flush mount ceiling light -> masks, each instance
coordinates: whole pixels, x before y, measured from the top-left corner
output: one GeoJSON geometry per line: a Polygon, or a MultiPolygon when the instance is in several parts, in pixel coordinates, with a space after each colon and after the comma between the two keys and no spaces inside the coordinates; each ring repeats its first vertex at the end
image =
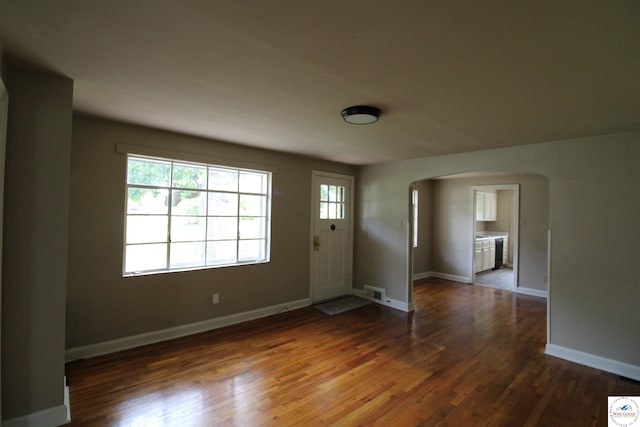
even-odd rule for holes
{"type": "Polygon", "coordinates": [[[369,106],[353,106],[344,109],[341,114],[346,123],[361,125],[375,123],[378,119],[381,113],[381,110],[375,107],[369,106]]]}

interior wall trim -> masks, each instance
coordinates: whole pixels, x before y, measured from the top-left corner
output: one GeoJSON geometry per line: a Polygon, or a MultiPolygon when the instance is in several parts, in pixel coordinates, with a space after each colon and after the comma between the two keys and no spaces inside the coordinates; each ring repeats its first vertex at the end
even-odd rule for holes
{"type": "MultiPolygon", "coordinates": [[[[412,276],[413,280],[418,280],[426,278],[433,277],[465,283],[469,283],[468,277],[464,276],[451,275],[449,274],[429,271],[431,272],[427,272],[417,273],[412,276]]],[[[518,287],[515,291],[517,293],[544,298],[548,298],[548,292],[543,290],[531,289],[533,288],[518,287]]]]}
{"type": "Polygon", "coordinates": [[[390,307],[404,312],[409,312],[414,311],[414,306],[412,302],[407,303],[387,297],[386,296],[382,302],[368,298],[365,294],[364,290],[353,288],[352,287],[351,294],[357,296],[367,299],[375,303],[390,307]]]}
{"type": "Polygon", "coordinates": [[[638,381],[640,381],[640,366],[633,365],[615,360],[572,349],[553,344],[546,344],[545,354],[556,357],[576,363],[605,371],[638,381]]]}
{"type": "Polygon", "coordinates": [[[67,349],[65,353],[66,362],[98,356],[163,341],[190,335],[240,323],[273,315],[285,311],[311,306],[311,298],[302,299],[279,304],[257,309],[178,326],[116,339],[99,343],[67,349]]]}
{"type": "Polygon", "coordinates": [[[420,273],[417,273],[413,274],[412,279],[414,280],[418,280],[431,277],[431,272],[424,272],[420,273]]]}
{"type": "Polygon", "coordinates": [[[462,276],[445,273],[430,271],[429,272],[419,273],[413,276],[414,280],[425,278],[434,277],[457,282],[466,283],[470,283],[470,280],[468,276],[462,276]]]}
{"type": "Polygon", "coordinates": [[[70,416],[69,389],[65,384],[64,391],[64,404],[42,410],[7,420],[2,421],[2,426],[7,427],[54,427],[69,423],[71,420],[70,416]]]}
{"type": "Polygon", "coordinates": [[[548,298],[548,292],[544,290],[541,290],[523,287],[517,287],[515,291],[516,293],[533,296],[544,298],[548,298]]]}

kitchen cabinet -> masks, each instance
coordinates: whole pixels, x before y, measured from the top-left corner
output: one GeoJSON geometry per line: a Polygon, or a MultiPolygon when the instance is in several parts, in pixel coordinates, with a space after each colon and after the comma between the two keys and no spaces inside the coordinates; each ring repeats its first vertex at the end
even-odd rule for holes
{"type": "Polygon", "coordinates": [[[483,233],[476,236],[473,253],[473,267],[475,273],[492,269],[496,267],[496,263],[500,265],[500,260],[496,260],[496,239],[502,239],[502,265],[507,265],[509,262],[509,235],[506,233],[499,233],[491,234],[488,231],[487,236],[483,233]]]}
{"type": "Polygon", "coordinates": [[[485,238],[481,239],[476,239],[475,243],[474,260],[475,268],[475,272],[478,272],[488,270],[494,268],[495,264],[495,239],[489,238],[485,238]]]}
{"type": "Polygon", "coordinates": [[[480,271],[482,271],[483,259],[483,244],[481,240],[476,239],[475,243],[474,258],[474,272],[476,273],[480,271]]]}
{"type": "Polygon", "coordinates": [[[497,194],[493,193],[485,193],[485,201],[484,205],[485,211],[485,221],[496,221],[497,217],[497,194]]]}
{"type": "Polygon", "coordinates": [[[495,239],[487,239],[482,242],[483,247],[482,252],[482,263],[481,265],[482,271],[488,270],[494,268],[495,264],[495,239]]]}
{"type": "Polygon", "coordinates": [[[484,195],[485,193],[480,192],[476,192],[476,205],[475,220],[478,221],[483,221],[484,219],[484,203],[485,199],[484,195]]]}
{"type": "Polygon", "coordinates": [[[478,191],[476,193],[476,221],[495,221],[497,218],[497,194],[478,191]]]}

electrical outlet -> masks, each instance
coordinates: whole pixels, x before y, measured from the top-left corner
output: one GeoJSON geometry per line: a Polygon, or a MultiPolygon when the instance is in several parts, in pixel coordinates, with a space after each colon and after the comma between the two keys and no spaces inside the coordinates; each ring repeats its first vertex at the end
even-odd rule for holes
{"type": "Polygon", "coordinates": [[[211,304],[218,304],[219,302],[219,294],[217,293],[215,293],[211,295],[211,304]]]}

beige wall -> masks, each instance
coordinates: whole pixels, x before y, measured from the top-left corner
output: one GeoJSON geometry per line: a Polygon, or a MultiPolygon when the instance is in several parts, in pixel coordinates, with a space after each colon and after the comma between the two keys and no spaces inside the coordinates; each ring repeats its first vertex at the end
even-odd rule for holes
{"type": "MultiPolygon", "coordinates": [[[[471,186],[519,184],[520,189],[520,211],[519,246],[520,250],[519,287],[546,291],[545,277],[547,273],[547,241],[549,198],[548,181],[544,176],[533,174],[501,174],[470,178],[453,176],[447,179],[434,180],[434,234],[433,270],[440,273],[465,277],[469,280],[471,252],[470,239],[474,215],[472,211],[471,194],[471,186]]],[[[509,231],[509,224],[494,225],[487,220],[484,224],[486,231],[509,231]],[[502,225],[507,228],[500,229],[502,225]]]]}
{"type": "Polygon", "coordinates": [[[69,249],[69,278],[67,290],[67,349],[176,326],[306,298],[309,294],[310,209],[311,171],[315,169],[353,175],[356,169],[352,166],[218,142],[80,115],[75,115],[73,129],[69,249]],[[280,172],[273,175],[272,228],[271,262],[267,264],[231,267],[123,278],[122,266],[126,156],[116,153],[116,144],[125,144],[275,166],[280,172]],[[214,306],[208,302],[213,292],[220,294],[220,303],[214,306]]]}
{"type": "Polygon", "coordinates": [[[2,322],[2,395],[3,417],[9,419],[54,407],[65,416],[64,404],[64,377],[65,293],[67,274],[67,236],[71,134],[71,112],[73,81],[63,77],[9,66],[6,82],[10,96],[6,159],[4,228],[2,322]]]}
{"type": "Polygon", "coordinates": [[[412,183],[411,187],[418,191],[418,247],[413,249],[413,274],[426,273],[432,271],[432,232],[433,224],[432,187],[432,182],[427,180],[412,183]]]}
{"type": "Polygon", "coordinates": [[[549,227],[552,231],[550,299],[550,330],[549,343],[640,367],[640,341],[630,327],[640,324],[640,312],[637,308],[640,292],[637,282],[640,251],[636,236],[640,235],[640,222],[637,218],[640,210],[640,133],[625,133],[501,149],[386,163],[361,168],[358,177],[357,200],[360,208],[357,220],[355,286],[359,288],[365,283],[386,288],[388,297],[404,301],[409,301],[409,275],[407,257],[407,224],[408,188],[411,183],[421,179],[465,172],[507,172],[541,174],[549,179],[549,227]]]}

